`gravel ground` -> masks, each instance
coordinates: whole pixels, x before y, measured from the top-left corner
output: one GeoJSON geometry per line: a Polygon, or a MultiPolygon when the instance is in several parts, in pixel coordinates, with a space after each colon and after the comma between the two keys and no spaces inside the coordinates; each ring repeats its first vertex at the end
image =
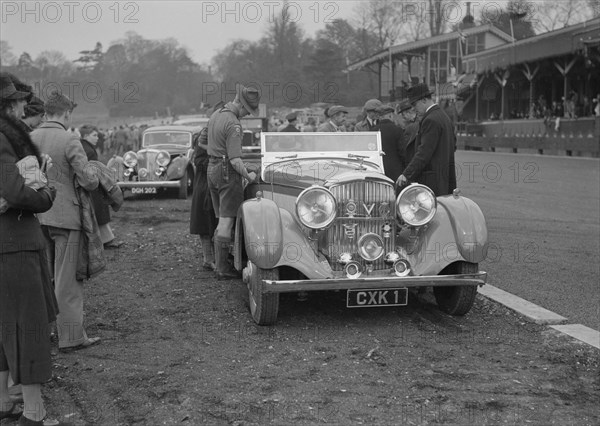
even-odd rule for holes
{"type": "MultiPolygon", "coordinates": [[[[114,216],[114,229],[127,244],[108,253],[109,269],[86,285],[86,317],[88,334],[102,337],[102,344],[77,352],[59,354],[55,359],[54,379],[44,389],[51,414],[78,424],[223,424],[242,425],[275,424],[361,424],[594,425],[600,423],[597,406],[600,390],[598,351],[543,326],[530,323],[503,307],[479,296],[472,311],[462,318],[441,314],[430,297],[411,294],[408,307],[360,310],[345,309],[345,293],[312,293],[307,301],[299,302],[294,294],[283,295],[278,323],[270,327],[257,327],[249,316],[244,285],[238,281],[218,282],[200,269],[198,237],[187,235],[190,201],[159,199],[128,199],[122,210],[114,216]]],[[[514,272],[526,284],[536,272],[514,272]]],[[[496,286],[503,279],[493,275],[496,286]]]]}

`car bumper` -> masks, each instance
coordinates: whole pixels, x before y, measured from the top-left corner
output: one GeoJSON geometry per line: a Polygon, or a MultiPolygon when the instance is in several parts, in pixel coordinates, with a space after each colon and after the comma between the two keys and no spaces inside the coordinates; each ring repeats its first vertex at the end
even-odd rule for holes
{"type": "Polygon", "coordinates": [[[475,285],[480,286],[485,285],[487,278],[487,272],[482,271],[472,274],[450,275],[422,276],[392,277],[369,277],[353,279],[345,278],[300,280],[263,280],[262,284],[262,292],[267,293],[279,293],[305,291],[325,291],[359,289],[379,289],[405,287],[407,288],[426,287],[463,286],[475,285]]]}
{"type": "Polygon", "coordinates": [[[121,189],[142,188],[148,188],[152,187],[159,188],[179,188],[181,184],[180,185],[180,181],[121,181],[116,183],[121,189]]]}

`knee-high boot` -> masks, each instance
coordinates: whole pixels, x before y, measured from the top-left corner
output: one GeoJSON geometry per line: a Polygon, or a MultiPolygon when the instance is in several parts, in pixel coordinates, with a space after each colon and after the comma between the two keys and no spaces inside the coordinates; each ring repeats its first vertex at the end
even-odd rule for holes
{"type": "Polygon", "coordinates": [[[215,235],[214,240],[214,248],[216,268],[216,275],[218,280],[229,279],[236,279],[241,277],[241,274],[232,267],[228,261],[229,251],[231,240],[226,238],[220,237],[215,235]]]}

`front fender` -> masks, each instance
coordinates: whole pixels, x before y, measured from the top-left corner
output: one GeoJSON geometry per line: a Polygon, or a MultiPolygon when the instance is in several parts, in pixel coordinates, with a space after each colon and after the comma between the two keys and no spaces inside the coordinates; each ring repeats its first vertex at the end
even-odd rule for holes
{"type": "Polygon", "coordinates": [[[479,263],[485,259],[487,255],[488,245],[488,233],[485,218],[479,206],[473,201],[466,197],[450,195],[438,198],[438,205],[441,205],[447,212],[454,234],[459,251],[466,261],[473,263],[479,263]]]}
{"type": "MultiPolygon", "coordinates": [[[[272,269],[276,265],[280,258],[283,250],[283,235],[280,210],[276,204],[271,200],[260,198],[255,198],[245,201],[240,207],[238,213],[238,222],[241,222],[244,235],[244,242],[247,255],[249,260],[262,269],[272,269]]],[[[241,269],[241,260],[239,260],[240,264],[235,266],[241,269]]],[[[239,233],[239,225],[235,233],[239,233]]],[[[239,235],[236,235],[236,239],[239,239],[239,235]]]]}
{"type": "Polygon", "coordinates": [[[168,180],[177,180],[182,178],[187,168],[189,161],[189,159],[184,156],[179,156],[174,158],[167,167],[166,176],[168,180]]]}
{"type": "Polygon", "coordinates": [[[437,213],[429,224],[414,231],[412,235],[404,237],[410,261],[417,275],[436,275],[449,264],[459,261],[466,261],[472,263],[479,263],[484,260],[487,255],[488,243],[487,228],[484,216],[477,204],[468,198],[450,195],[437,198],[437,213]]]}
{"type": "MultiPolygon", "coordinates": [[[[281,266],[289,266],[299,271],[309,278],[333,278],[333,273],[329,264],[324,258],[316,253],[300,227],[288,211],[280,208],[271,200],[260,198],[256,198],[245,201],[238,212],[238,225],[236,229],[236,248],[240,246],[240,228],[243,229],[245,249],[248,259],[261,269],[270,269],[281,266]]],[[[237,249],[236,254],[236,268],[241,270],[241,253],[237,249]]]]}
{"type": "Polygon", "coordinates": [[[123,161],[123,157],[119,156],[112,156],[107,163],[107,167],[110,169],[114,170],[116,173],[116,177],[117,181],[122,181],[125,169],[125,166],[123,161]]]}

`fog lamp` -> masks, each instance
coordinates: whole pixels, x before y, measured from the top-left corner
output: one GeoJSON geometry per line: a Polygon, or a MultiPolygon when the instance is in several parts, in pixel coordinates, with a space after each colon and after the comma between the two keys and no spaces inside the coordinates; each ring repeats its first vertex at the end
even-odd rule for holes
{"type": "Polygon", "coordinates": [[[125,169],[123,173],[125,177],[129,177],[133,172],[134,171],[133,168],[127,168],[129,169],[125,169]]]}
{"type": "Polygon", "coordinates": [[[395,275],[401,277],[407,276],[411,273],[410,265],[407,260],[402,259],[394,263],[393,268],[395,275]]]}
{"type": "Polygon", "coordinates": [[[359,278],[362,274],[362,269],[361,265],[357,262],[353,261],[354,262],[350,262],[345,266],[344,271],[347,277],[347,278],[354,279],[359,278]]]}
{"type": "Polygon", "coordinates": [[[160,167],[155,171],[155,175],[160,177],[164,172],[165,172],[166,168],[161,166],[162,167],[160,167]]]}

